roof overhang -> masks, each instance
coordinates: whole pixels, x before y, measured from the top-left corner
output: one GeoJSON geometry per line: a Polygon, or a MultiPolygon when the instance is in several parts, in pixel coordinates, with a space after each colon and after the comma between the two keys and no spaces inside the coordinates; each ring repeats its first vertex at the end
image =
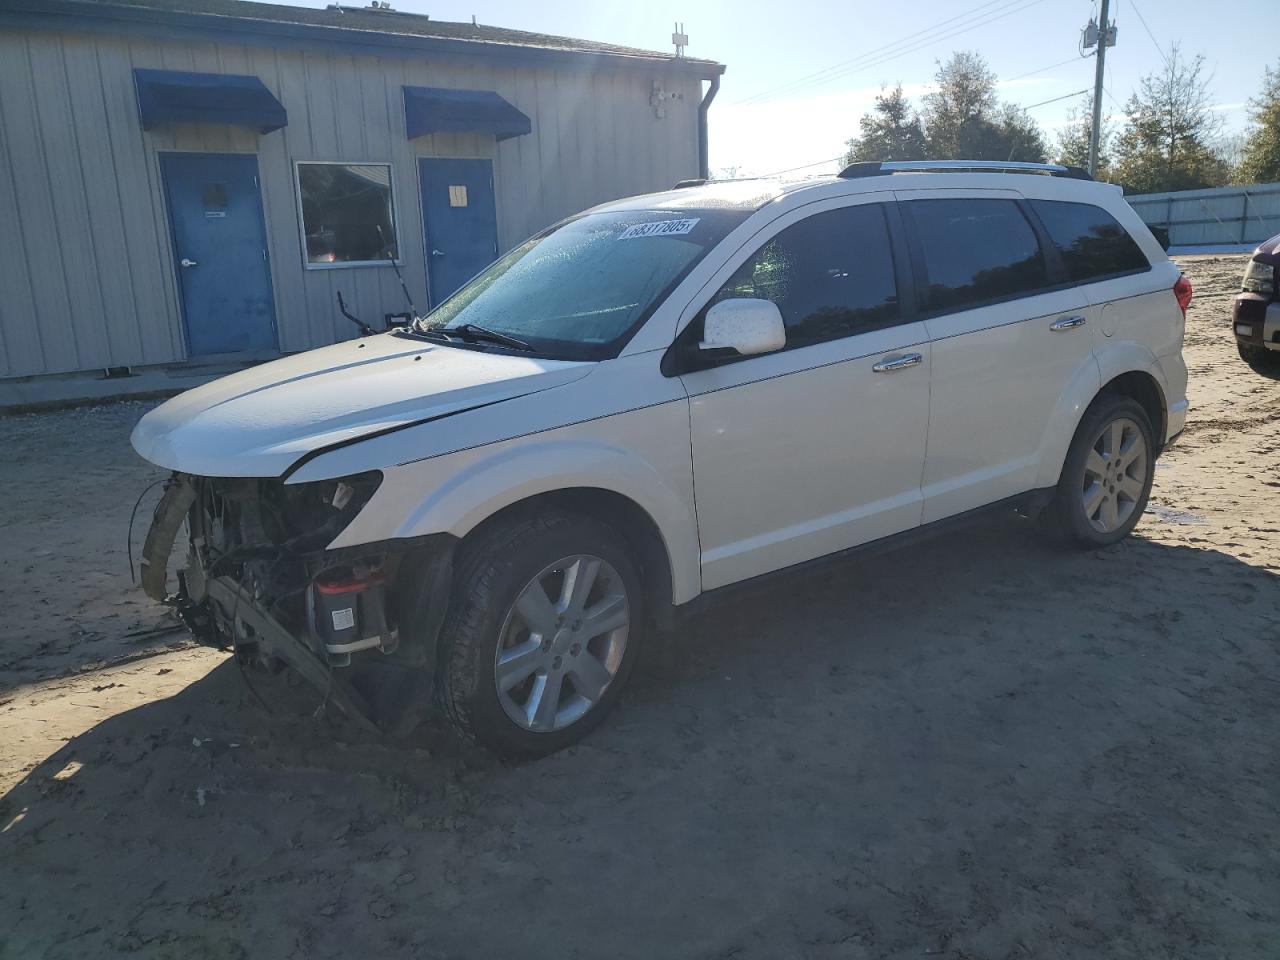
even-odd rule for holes
{"type": "Polygon", "coordinates": [[[403,91],[407,139],[412,139],[434,133],[490,133],[499,141],[530,133],[532,128],[530,118],[494,91],[403,86],[403,91]]]}
{"type": "Polygon", "coordinates": [[[559,69],[645,68],[707,79],[724,74],[724,65],[706,60],[620,52],[564,49],[463,38],[434,37],[269,20],[142,7],[119,6],[92,0],[5,0],[0,5],[0,27],[133,34],[180,40],[220,40],[253,47],[336,50],[348,55],[417,57],[427,53],[442,59],[472,60],[481,57],[511,64],[554,65],[559,69]]]}
{"type": "Polygon", "coordinates": [[[140,118],[144,130],[174,122],[215,123],[244,126],[265,134],[288,125],[286,109],[256,76],[213,74],[135,68],[134,74],[140,118]]]}

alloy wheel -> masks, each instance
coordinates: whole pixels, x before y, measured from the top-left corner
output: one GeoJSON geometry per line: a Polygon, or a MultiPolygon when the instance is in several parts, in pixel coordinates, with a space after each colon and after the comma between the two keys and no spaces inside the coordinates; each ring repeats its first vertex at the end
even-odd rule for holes
{"type": "Polygon", "coordinates": [[[622,664],[628,637],[630,605],[623,579],[612,565],[598,556],[578,555],[561,559],[543,569],[520,591],[504,619],[494,665],[495,686],[505,714],[520,727],[537,733],[561,730],[583,717],[600,702],[622,664]]]}
{"type": "Polygon", "coordinates": [[[1119,417],[1105,424],[1091,446],[1085,461],[1081,495],[1084,512],[1091,525],[1099,532],[1110,533],[1124,526],[1132,516],[1142,499],[1150,468],[1147,446],[1142,430],[1135,421],[1126,417],[1119,417]]]}

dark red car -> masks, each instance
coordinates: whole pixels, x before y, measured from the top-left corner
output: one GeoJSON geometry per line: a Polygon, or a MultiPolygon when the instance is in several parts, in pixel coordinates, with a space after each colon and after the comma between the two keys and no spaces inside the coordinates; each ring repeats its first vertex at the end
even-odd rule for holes
{"type": "Polygon", "coordinates": [[[1235,298],[1233,306],[1233,329],[1241,357],[1255,369],[1271,372],[1280,370],[1280,301],[1277,297],[1277,274],[1280,270],[1280,236],[1276,236],[1258,246],[1248,264],[1242,283],[1242,290],[1235,298]]]}

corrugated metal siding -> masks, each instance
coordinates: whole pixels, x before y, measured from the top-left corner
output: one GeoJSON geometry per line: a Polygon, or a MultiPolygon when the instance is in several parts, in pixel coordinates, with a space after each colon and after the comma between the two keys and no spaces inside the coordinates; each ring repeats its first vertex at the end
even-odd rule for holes
{"type": "Polygon", "coordinates": [[[1280,233],[1280,184],[1253,184],[1210,189],[1130,196],[1125,198],[1147,224],[1169,228],[1171,245],[1230,244],[1258,243],[1280,233]]]}
{"type": "Polygon", "coordinates": [[[335,312],[335,292],[340,288],[355,312],[371,321],[403,308],[403,297],[390,267],[304,270],[293,169],[294,161],[392,162],[402,269],[420,307],[425,306],[425,248],[416,163],[420,155],[493,158],[500,244],[505,248],[556,220],[599,202],[668,187],[680,178],[697,176],[697,79],[658,70],[564,71],[490,64],[350,56],[233,45],[32,31],[0,34],[0,244],[0,378],[182,360],[186,350],[158,157],[167,151],[255,153],[258,157],[281,349],[294,352],[351,336],[353,328],[335,312]],[[270,135],[219,125],[186,124],[144,133],[139,123],[131,71],[138,67],[258,75],[289,111],[289,126],[270,135]],[[497,144],[488,136],[454,134],[405,140],[402,85],[495,89],[533,119],[533,133],[497,144]],[[666,119],[656,119],[648,100],[654,79],[684,98],[666,101],[666,119]]]}

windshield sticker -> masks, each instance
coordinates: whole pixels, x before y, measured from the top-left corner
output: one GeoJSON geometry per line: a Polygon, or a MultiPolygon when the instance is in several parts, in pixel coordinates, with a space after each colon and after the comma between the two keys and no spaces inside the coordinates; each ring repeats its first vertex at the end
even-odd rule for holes
{"type": "Polygon", "coordinates": [[[695,226],[700,222],[700,218],[681,219],[660,221],[638,224],[629,227],[619,235],[618,240],[625,240],[642,237],[684,235],[690,233],[695,226]]]}

